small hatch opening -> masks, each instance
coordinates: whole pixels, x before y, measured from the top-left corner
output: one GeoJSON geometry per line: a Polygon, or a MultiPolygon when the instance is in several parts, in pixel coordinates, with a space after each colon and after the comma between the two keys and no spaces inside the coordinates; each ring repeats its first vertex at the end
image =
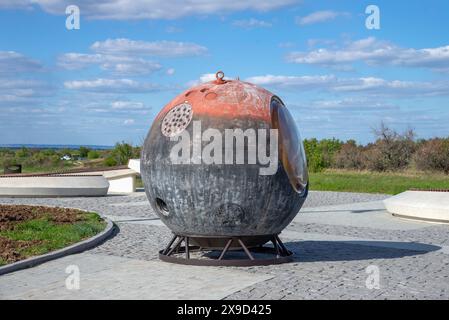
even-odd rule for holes
{"type": "Polygon", "coordinates": [[[169,210],[167,204],[162,199],[158,198],[156,198],[156,205],[160,213],[164,215],[164,216],[168,216],[169,214],[169,210]]]}

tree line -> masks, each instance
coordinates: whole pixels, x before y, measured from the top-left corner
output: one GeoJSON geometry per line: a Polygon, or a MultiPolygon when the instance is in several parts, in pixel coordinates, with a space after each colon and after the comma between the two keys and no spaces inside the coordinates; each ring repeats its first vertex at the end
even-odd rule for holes
{"type": "MultiPolygon", "coordinates": [[[[342,141],[337,139],[326,139],[318,140],[314,138],[303,140],[308,163],[308,167],[311,172],[320,172],[326,169],[364,170],[378,172],[405,170],[432,171],[449,175],[449,138],[417,139],[414,131],[410,129],[400,133],[388,127],[382,123],[378,129],[373,130],[376,140],[365,145],[358,144],[355,140],[342,141]]],[[[141,147],[124,142],[118,142],[111,150],[94,150],[87,147],[81,147],[77,149],[33,149],[29,148],[11,149],[0,149],[0,168],[20,163],[26,171],[47,171],[80,166],[97,167],[126,165],[131,158],[140,158],[141,147]],[[70,161],[62,159],[66,155],[70,157],[70,161]]]]}
{"type": "Polygon", "coordinates": [[[349,140],[345,142],[337,139],[328,139],[318,140],[313,138],[304,140],[304,146],[308,162],[308,167],[311,172],[319,172],[329,168],[355,170],[365,170],[379,172],[405,170],[434,171],[449,174],[449,138],[417,139],[414,131],[410,129],[400,133],[388,127],[382,123],[378,129],[373,130],[374,134],[376,138],[375,142],[364,145],[357,144],[355,140],[349,140]]]}
{"type": "Polygon", "coordinates": [[[8,148],[0,148],[0,169],[10,166],[19,164],[28,172],[50,171],[62,169],[67,169],[81,166],[84,167],[109,167],[122,165],[126,165],[131,158],[140,158],[140,152],[141,148],[125,142],[118,142],[111,150],[97,150],[82,146],[78,149],[45,149],[29,148],[23,147],[18,149],[8,148]]]}

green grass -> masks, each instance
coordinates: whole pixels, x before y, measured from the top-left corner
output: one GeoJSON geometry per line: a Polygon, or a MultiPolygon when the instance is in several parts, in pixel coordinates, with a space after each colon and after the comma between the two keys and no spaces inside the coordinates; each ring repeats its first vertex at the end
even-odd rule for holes
{"type": "Polygon", "coordinates": [[[449,176],[433,174],[417,173],[374,173],[364,172],[344,171],[331,170],[318,173],[310,173],[310,186],[311,190],[326,191],[334,191],[355,192],[368,193],[397,194],[413,188],[426,189],[449,189],[449,176]]]}
{"type": "Polygon", "coordinates": [[[144,186],[142,179],[140,176],[137,176],[136,179],[136,187],[139,188],[143,188],[144,186]]]}
{"type": "MultiPolygon", "coordinates": [[[[36,255],[39,255],[62,248],[92,236],[102,231],[105,227],[105,223],[96,213],[85,213],[84,220],[73,223],[61,224],[55,224],[47,217],[21,222],[12,230],[0,232],[0,236],[13,240],[31,241],[36,240],[40,242],[25,249],[19,250],[21,257],[25,258],[36,255]]],[[[0,264],[7,264],[4,260],[0,260],[0,264]]]]}
{"type": "Polygon", "coordinates": [[[73,161],[68,161],[62,165],[46,166],[25,166],[22,168],[22,172],[25,173],[29,173],[56,172],[61,171],[66,169],[70,169],[75,167],[74,163],[76,163],[73,161]]]}

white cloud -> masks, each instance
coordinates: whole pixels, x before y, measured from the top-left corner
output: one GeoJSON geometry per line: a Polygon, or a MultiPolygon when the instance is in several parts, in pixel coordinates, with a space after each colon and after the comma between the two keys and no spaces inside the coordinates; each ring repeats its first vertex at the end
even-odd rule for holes
{"type": "Polygon", "coordinates": [[[316,76],[294,76],[272,75],[265,75],[263,76],[254,76],[246,79],[246,81],[262,86],[272,86],[284,88],[309,88],[314,89],[318,87],[329,87],[336,82],[336,77],[332,75],[316,76]]]}
{"type": "Polygon", "coordinates": [[[428,68],[437,71],[449,71],[449,45],[440,47],[419,49],[409,48],[402,48],[386,41],[380,41],[373,37],[369,37],[361,40],[346,43],[344,47],[340,49],[330,49],[322,48],[306,52],[292,52],[287,57],[288,62],[303,64],[313,64],[325,66],[329,66],[342,65],[358,61],[362,61],[370,65],[388,65],[408,67],[417,67],[428,68]]]}
{"type": "Polygon", "coordinates": [[[316,39],[311,39],[307,40],[307,43],[308,47],[315,47],[320,45],[323,46],[335,46],[336,44],[336,40],[332,39],[326,39],[314,38],[316,39]]]}
{"type": "Polygon", "coordinates": [[[120,95],[118,96],[113,94],[99,95],[95,92],[87,92],[82,95],[72,95],[71,100],[68,105],[65,105],[65,109],[68,113],[71,110],[78,110],[78,112],[87,113],[92,117],[98,116],[98,115],[116,118],[128,118],[135,115],[139,117],[141,116],[150,114],[152,108],[143,102],[139,101],[128,100],[125,95],[120,95]]]}
{"type": "Polygon", "coordinates": [[[0,9],[32,9],[32,1],[28,0],[1,0],[0,3],[0,9]]]}
{"type": "Polygon", "coordinates": [[[152,42],[144,41],[132,40],[124,38],[120,38],[116,39],[108,39],[104,41],[98,41],[92,44],[91,48],[94,52],[106,54],[119,55],[131,55],[169,57],[196,56],[205,54],[208,50],[204,47],[194,43],[169,41],[156,41],[152,42]]]}
{"type": "Polygon", "coordinates": [[[119,110],[139,110],[144,108],[144,104],[142,102],[126,101],[115,101],[111,103],[111,105],[112,109],[119,110]]]}
{"type": "Polygon", "coordinates": [[[183,31],[184,30],[180,28],[175,26],[167,26],[169,27],[165,28],[165,32],[170,33],[178,33],[183,31]]]}
{"type": "Polygon", "coordinates": [[[175,73],[175,69],[174,68],[170,68],[166,70],[166,74],[171,76],[172,75],[176,74],[175,73]]]}
{"type": "Polygon", "coordinates": [[[135,120],[133,119],[128,119],[124,120],[123,124],[126,125],[131,125],[135,123],[135,120]]]}
{"type": "Polygon", "coordinates": [[[266,21],[260,20],[253,18],[249,18],[251,19],[241,20],[237,20],[232,23],[233,26],[240,27],[246,29],[259,28],[263,28],[272,27],[272,23],[266,21]]]}
{"type": "Polygon", "coordinates": [[[54,88],[48,84],[44,82],[36,80],[12,79],[4,79],[0,78],[0,106],[4,106],[21,105],[27,106],[36,104],[41,98],[50,96],[54,93],[54,88]]]}
{"type": "Polygon", "coordinates": [[[159,86],[149,83],[142,83],[134,80],[128,79],[106,79],[101,78],[93,80],[82,80],[68,81],[64,82],[64,85],[67,89],[84,91],[101,92],[107,93],[111,92],[118,93],[137,93],[150,92],[160,90],[159,86]]]}
{"type": "Polygon", "coordinates": [[[21,108],[27,109],[29,113],[38,104],[42,102],[44,97],[49,97],[54,94],[55,89],[51,84],[41,80],[32,79],[36,73],[39,73],[45,69],[41,63],[22,54],[14,51],[0,51],[0,107],[10,110],[17,110],[21,108]]]}
{"type": "Polygon", "coordinates": [[[203,83],[211,81],[216,80],[216,74],[214,73],[207,73],[209,74],[204,74],[200,76],[200,80],[199,78],[200,83],[203,83]]]}
{"type": "Polygon", "coordinates": [[[329,110],[360,110],[367,111],[372,110],[376,111],[383,110],[389,110],[398,109],[398,106],[392,104],[387,102],[372,99],[353,97],[345,97],[347,98],[324,100],[316,100],[302,104],[300,107],[312,108],[316,109],[329,110]]]}
{"type": "MultiPolygon", "coordinates": [[[[263,87],[268,87],[293,91],[309,91],[322,92],[336,94],[363,94],[373,96],[392,97],[403,98],[425,96],[449,96],[449,81],[435,81],[431,82],[421,81],[386,80],[381,78],[369,77],[352,78],[338,77],[332,74],[326,75],[296,76],[278,75],[269,75],[255,76],[249,77],[243,80],[263,87]]],[[[191,81],[186,85],[191,86],[215,80],[215,74],[202,74],[198,80],[191,81]]]]}
{"type": "Polygon", "coordinates": [[[26,72],[33,72],[41,70],[43,67],[40,63],[34,60],[29,58],[22,54],[14,51],[0,51],[0,74],[12,73],[16,74],[26,72]]]}
{"type": "MultiPolygon", "coordinates": [[[[208,73],[206,74],[202,74],[199,78],[199,79],[189,81],[187,84],[187,87],[190,87],[198,85],[204,83],[216,80],[216,74],[214,73],[208,73]]],[[[229,78],[225,76],[225,79],[229,78]]]]}
{"type": "Polygon", "coordinates": [[[351,15],[347,12],[340,12],[328,10],[324,10],[326,11],[319,11],[315,12],[303,17],[297,17],[296,19],[296,23],[300,25],[307,25],[325,22],[332,20],[333,20],[338,17],[347,17],[351,15]]]}
{"type": "Polygon", "coordinates": [[[100,54],[67,53],[58,58],[58,65],[66,69],[71,70],[82,69],[94,65],[99,65],[102,69],[118,75],[142,75],[149,74],[161,69],[163,67],[158,63],[137,57],[119,56],[100,54]]]}
{"type": "Polygon", "coordinates": [[[371,93],[379,95],[406,96],[404,97],[421,96],[445,96],[449,95],[449,81],[443,81],[425,82],[421,81],[417,82],[410,81],[388,80],[371,77],[366,78],[361,78],[342,81],[334,86],[332,90],[343,92],[358,92],[371,93]]]}
{"type": "Polygon", "coordinates": [[[256,76],[245,79],[247,81],[259,85],[294,90],[299,90],[320,91],[338,93],[360,93],[381,96],[407,97],[426,96],[449,96],[449,81],[419,82],[392,80],[371,77],[363,78],[339,78],[333,75],[315,76],[294,76],[272,75],[266,75],[264,76],[256,76]]]}
{"type": "MultiPolygon", "coordinates": [[[[174,19],[187,16],[200,16],[214,14],[222,15],[228,13],[251,10],[254,11],[264,12],[299,3],[299,0],[250,0],[240,1],[218,0],[172,0],[168,1],[164,0],[104,0],[98,1],[84,0],[80,0],[76,3],[81,9],[81,14],[91,19],[137,20],[142,19],[174,19]]],[[[16,1],[6,0],[7,6],[21,9],[30,7],[34,4],[39,6],[45,11],[52,14],[63,15],[67,6],[73,4],[73,0],[19,0],[16,5],[16,1]]]]}
{"type": "Polygon", "coordinates": [[[281,48],[290,48],[295,46],[295,43],[293,42],[282,42],[277,45],[281,48]]]}
{"type": "MultiPolygon", "coordinates": [[[[150,74],[163,68],[159,63],[147,59],[148,56],[155,56],[168,58],[173,57],[193,56],[205,54],[207,50],[205,47],[192,43],[169,41],[157,41],[153,42],[130,40],[123,37],[118,39],[108,39],[104,41],[98,41],[92,44],[90,49],[96,53],[68,53],[61,55],[58,59],[58,65],[63,68],[70,70],[75,70],[97,65],[104,70],[116,75],[127,76],[143,75],[150,74]]],[[[175,69],[169,69],[168,74],[175,69]]]]}

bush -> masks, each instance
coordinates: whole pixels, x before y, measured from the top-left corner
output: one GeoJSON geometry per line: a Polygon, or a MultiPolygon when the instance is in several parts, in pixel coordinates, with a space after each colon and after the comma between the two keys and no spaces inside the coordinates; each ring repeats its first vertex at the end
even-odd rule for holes
{"type": "Polygon", "coordinates": [[[65,148],[66,149],[62,149],[60,152],[59,150],[59,153],[61,156],[67,155],[71,157],[72,157],[73,150],[65,148]]]}
{"type": "Polygon", "coordinates": [[[24,147],[22,147],[22,148],[16,151],[15,153],[16,157],[20,158],[24,158],[29,156],[30,154],[30,152],[28,148],[24,147]]]}
{"type": "Polygon", "coordinates": [[[340,149],[335,155],[334,163],[336,168],[345,169],[351,169],[360,170],[365,169],[366,161],[366,156],[362,147],[359,147],[354,140],[349,140],[342,145],[340,149]]]}
{"type": "Polygon", "coordinates": [[[378,138],[375,144],[369,144],[366,153],[366,167],[371,170],[376,171],[385,171],[403,169],[407,167],[411,162],[413,154],[416,149],[416,144],[414,140],[415,133],[410,129],[401,134],[387,127],[382,123],[379,129],[375,130],[375,133],[378,138]]]}
{"type": "Polygon", "coordinates": [[[140,158],[141,156],[141,147],[139,146],[135,146],[137,147],[133,147],[133,153],[132,158],[140,158]]]}
{"type": "Polygon", "coordinates": [[[100,153],[99,152],[95,150],[92,150],[87,153],[87,157],[89,160],[98,159],[100,157],[100,153]]]}
{"type": "Polygon", "coordinates": [[[437,138],[421,143],[421,145],[414,155],[414,162],[418,170],[431,171],[441,171],[445,173],[445,174],[449,174],[449,139],[441,139],[437,138]]]}
{"type": "Polygon", "coordinates": [[[116,166],[117,164],[117,162],[115,158],[111,156],[107,157],[104,161],[104,165],[109,167],[116,166]]]}
{"type": "Polygon", "coordinates": [[[319,172],[325,169],[333,166],[335,153],[340,150],[343,143],[339,140],[335,139],[324,139],[319,141],[314,138],[309,140],[308,139],[304,140],[304,147],[306,154],[308,165],[309,170],[312,172],[319,172]]]}
{"type": "MultiPolygon", "coordinates": [[[[4,168],[12,165],[17,164],[13,156],[9,155],[4,155],[0,160],[0,166],[4,168]]],[[[0,173],[1,175],[1,171],[0,173]]]]}
{"type": "Polygon", "coordinates": [[[133,157],[134,153],[133,147],[130,144],[123,142],[119,143],[117,143],[112,151],[112,155],[115,159],[116,161],[116,165],[124,165],[128,163],[129,159],[133,157]]]}
{"type": "Polygon", "coordinates": [[[89,156],[88,155],[91,151],[92,150],[86,147],[82,146],[79,149],[79,154],[81,158],[85,158],[89,156]]]}
{"type": "Polygon", "coordinates": [[[55,150],[51,149],[46,149],[39,151],[46,156],[52,156],[56,154],[55,150]]]}

